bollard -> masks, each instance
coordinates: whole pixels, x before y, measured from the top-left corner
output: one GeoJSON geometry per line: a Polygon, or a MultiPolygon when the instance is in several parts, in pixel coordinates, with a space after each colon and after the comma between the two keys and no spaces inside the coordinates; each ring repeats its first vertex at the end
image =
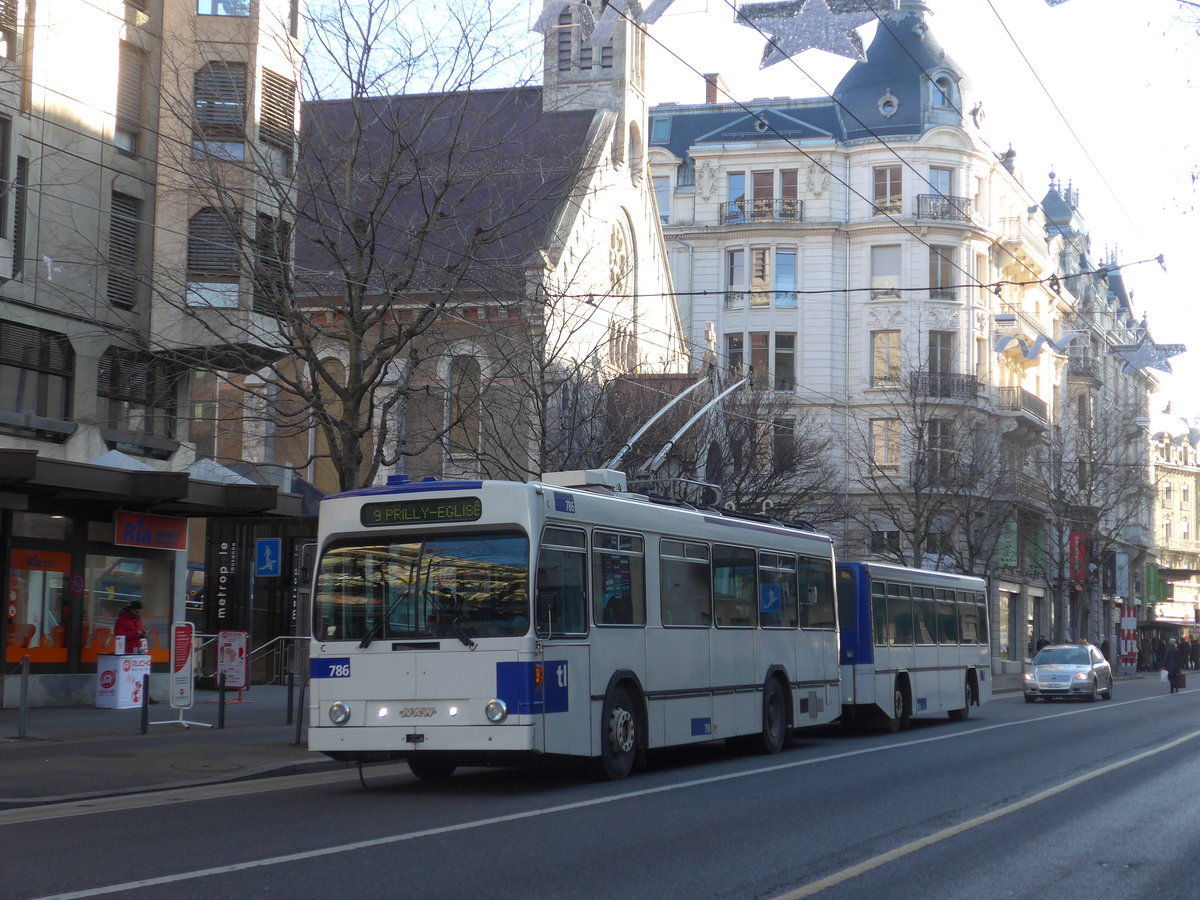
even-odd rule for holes
{"type": "Polygon", "coordinates": [[[147,734],[149,721],[148,718],[149,713],[148,709],[149,703],[149,675],[143,674],[142,679],[141,727],[140,728],[143,735],[147,734]]]}
{"type": "Polygon", "coordinates": [[[28,709],[28,690],[30,663],[29,655],[23,655],[21,663],[20,710],[18,724],[18,738],[25,738],[27,733],[28,709]]]}
{"type": "Polygon", "coordinates": [[[225,705],[226,683],[226,677],[224,673],[220,673],[218,680],[218,690],[219,694],[218,707],[218,729],[224,729],[225,725],[225,705]]]}
{"type": "Polygon", "coordinates": [[[294,692],[294,673],[289,672],[287,686],[287,713],[286,724],[290,725],[293,724],[293,708],[292,708],[294,692]]]}

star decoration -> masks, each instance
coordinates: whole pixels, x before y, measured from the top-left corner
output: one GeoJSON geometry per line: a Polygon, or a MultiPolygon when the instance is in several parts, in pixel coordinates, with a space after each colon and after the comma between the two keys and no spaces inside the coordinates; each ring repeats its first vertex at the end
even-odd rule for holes
{"type": "Polygon", "coordinates": [[[1173,372],[1168,358],[1186,352],[1186,346],[1182,344],[1156,344],[1149,335],[1145,335],[1136,343],[1111,347],[1108,353],[1124,360],[1123,374],[1130,374],[1145,368],[1152,368],[1169,373],[1173,372]]]}
{"type": "Polygon", "coordinates": [[[788,2],[762,3],[741,7],[734,20],[771,36],[759,67],[765,68],[809,49],[819,49],[858,61],[866,60],[861,39],[855,29],[876,19],[880,11],[893,11],[895,0],[847,0],[838,7],[845,12],[835,13],[831,11],[828,0],[792,0],[788,2]]]}

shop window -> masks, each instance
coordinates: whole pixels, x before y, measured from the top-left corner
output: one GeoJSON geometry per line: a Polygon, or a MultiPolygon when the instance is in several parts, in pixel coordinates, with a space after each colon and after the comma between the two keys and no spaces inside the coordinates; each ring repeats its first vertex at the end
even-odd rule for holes
{"type": "Polygon", "coordinates": [[[142,618],[146,628],[152,662],[169,662],[169,631],[173,616],[172,603],[172,563],[166,559],[112,556],[108,555],[88,555],[86,561],[85,590],[81,639],[81,661],[95,663],[100,653],[112,653],[115,621],[120,612],[135,599],[143,604],[142,618]]]}
{"type": "Polygon", "coordinates": [[[69,553],[22,549],[13,549],[10,554],[10,580],[7,599],[11,609],[5,636],[5,659],[7,663],[17,663],[26,655],[35,663],[66,663],[68,659],[65,605],[66,589],[71,570],[71,557],[69,553]]]}

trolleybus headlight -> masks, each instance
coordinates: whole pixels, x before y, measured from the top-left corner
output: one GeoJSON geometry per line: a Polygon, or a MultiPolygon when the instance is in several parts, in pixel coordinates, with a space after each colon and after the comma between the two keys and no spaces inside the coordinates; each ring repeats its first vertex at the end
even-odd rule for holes
{"type": "Polygon", "coordinates": [[[330,721],[335,725],[339,726],[344,725],[350,720],[351,714],[350,708],[343,701],[337,701],[330,706],[328,713],[330,721]]]}
{"type": "Polygon", "coordinates": [[[485,713],[487,718],[490,722],[498,724],[502,722],[507,718],[508,712],[506,703],[503,700],[495,699],[488,702],[485,708],[485,713]]]}

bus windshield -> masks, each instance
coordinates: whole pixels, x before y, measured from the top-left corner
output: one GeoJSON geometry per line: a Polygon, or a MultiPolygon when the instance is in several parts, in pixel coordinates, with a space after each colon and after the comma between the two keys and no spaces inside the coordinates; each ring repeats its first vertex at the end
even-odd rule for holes
{"type": "Polygon", "coordinates": [[[364,541],[360,538],[331,544],[320,559],[313,610],[314,637],[321,641],[457,637],[467,644],[470,639],[524,635],[530,622],[528,590],[529,539],[517,530],[498,533],[429,537],[408,535],[364,541]]]}

